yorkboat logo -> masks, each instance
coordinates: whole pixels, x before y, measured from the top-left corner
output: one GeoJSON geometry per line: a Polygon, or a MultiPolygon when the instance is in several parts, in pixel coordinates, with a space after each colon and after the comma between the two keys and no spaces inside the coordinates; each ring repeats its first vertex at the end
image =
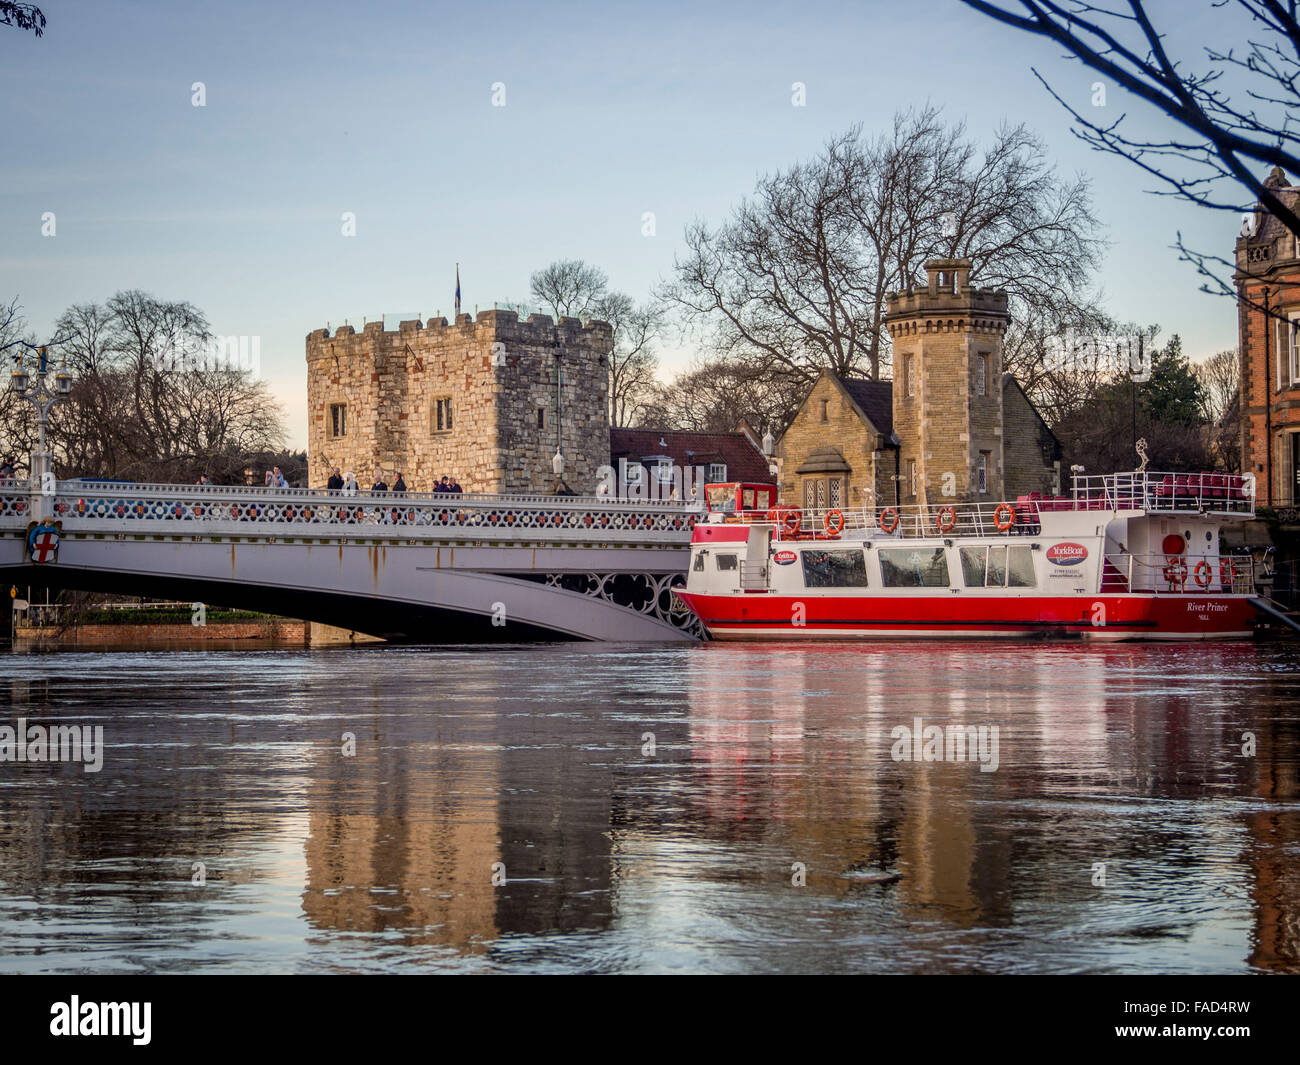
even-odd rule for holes
{"type": "Polygon", "coordinates": [[[119,1002],[81,1002],[78,996],[72,995],[69,1002],[56,1002],[51,1005],[50,1033],[54,1036],[131,1036],[134,1045],[148,1045],[151,1040],[151,1003],[119,1002]]]}
{"type": "Polygon", "coordinates": [[[780,565],[789,565],[796,561],[797,555],[795,552],[787,550],[780,550],[775,553],[773,557],[774,561],[780,565]]]}
{"type": "Polygon", "coordinates": [[[1058,566],[1071,566],[1080,564],[1088,558],[1088,552],[1086,547],[1078,543],[1066,542],[1054,544],[1047,550],[1046,556],[1051,563],[1058,566]]]}

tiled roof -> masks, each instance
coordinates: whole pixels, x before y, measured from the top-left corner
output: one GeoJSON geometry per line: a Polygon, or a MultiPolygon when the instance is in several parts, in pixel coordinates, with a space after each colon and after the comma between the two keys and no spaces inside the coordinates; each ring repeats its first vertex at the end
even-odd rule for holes
{"type": "Polygon", "coordinates": [[[879,433],[887,437],[892,433],[892,381],[860,378],[840,377],[839,381],[879,433]]]}
{"type": "Polygon", "coordinates": [[[768,460],[742,432],[726,433],[712,433],[650,429],[610,428],[611,461],[616,465],[620,457],[636,462],[652,456],[668,455],[679,466],[695,466],[721,462],[727,464],[727,480],[757,483],[775,483],[768,469],[768,460]]]}

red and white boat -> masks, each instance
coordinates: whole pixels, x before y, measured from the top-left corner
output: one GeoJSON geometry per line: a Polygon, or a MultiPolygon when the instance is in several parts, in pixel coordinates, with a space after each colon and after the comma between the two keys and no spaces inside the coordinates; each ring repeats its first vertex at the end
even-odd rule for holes
{"type": "Polygon", "coordinates": [[[1023,496],[1013,502],[806,512],[792,507],[712,512],[694,529],[687,585],[677,592],[714,639],[788,640],[792,639],[1077,637],[1106,640],[1199,640],[1252,637],[1256,598],[1250,556],[1232,555],[1222,543],[1225,527],[1254,518],[1254,477],[1142,472],[1075,477],[1069,497],[1023,496]]]}

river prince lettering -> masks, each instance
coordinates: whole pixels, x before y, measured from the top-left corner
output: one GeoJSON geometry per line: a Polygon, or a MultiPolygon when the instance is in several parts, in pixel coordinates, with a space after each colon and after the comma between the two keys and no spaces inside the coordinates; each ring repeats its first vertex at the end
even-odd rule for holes
{"type": "Polygon", "coordinates": [[[0,762],[83,762],[83,772],[98,773],[103,766],[103,726],[58,725],[49,727],[38,725],[28,725],[26,718],[18,718],[16,728],[8,725],[0,726],[0,762]]]}

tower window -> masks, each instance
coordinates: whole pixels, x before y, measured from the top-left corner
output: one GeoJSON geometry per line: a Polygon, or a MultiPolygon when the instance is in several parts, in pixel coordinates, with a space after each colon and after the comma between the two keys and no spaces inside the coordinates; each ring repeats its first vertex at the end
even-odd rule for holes
{"type": "Polygon", "coordinates": [[[331,436],[335,438],[346,436],[346,404],[330,404],[330,413],[331,436]]]}
{"type": "Polygon", "coordinates": [[[903,360],[904,395],[910,397],[915,395],[914,382],[914,357],[910,354],[906,354],[903,360]]]}
{"type": "Polygon", "coordinates": [[[980,354],[977,359],[976,370],[976,390],[978,395],[983,396],[988,394],[987,384],[989,365],[989,354],[980,354]]]}
{"type": "Polygon", "coordinates": [[[908,459],[909,494],[913,497],[917,497],[917,467],[915,459],[908,459]]]}
{"type": "Polygon", "coordinates": [[[981,451],[979,454],[977,470],[977,477],[978,491],[982,494],[988,493],[988,465],[991,452],[981,451]]]}
{"type": "Polygon", "coordinates": [[[538,429],[545,429],[545,407],[538,407],[536,413],[536,424],[538,429]]]}
{"type": "Polygon", "coordinates": [[[436,432],[450,432],[453,426],[452,401],[448,396],[435,400],[432,430],[436,432]]]}
{"type": "Polygon", "coordinates": [[[826,422],[829,420],[828,415],[828,400],[823,398],[820,402],[821,421],[826,422]]]}

